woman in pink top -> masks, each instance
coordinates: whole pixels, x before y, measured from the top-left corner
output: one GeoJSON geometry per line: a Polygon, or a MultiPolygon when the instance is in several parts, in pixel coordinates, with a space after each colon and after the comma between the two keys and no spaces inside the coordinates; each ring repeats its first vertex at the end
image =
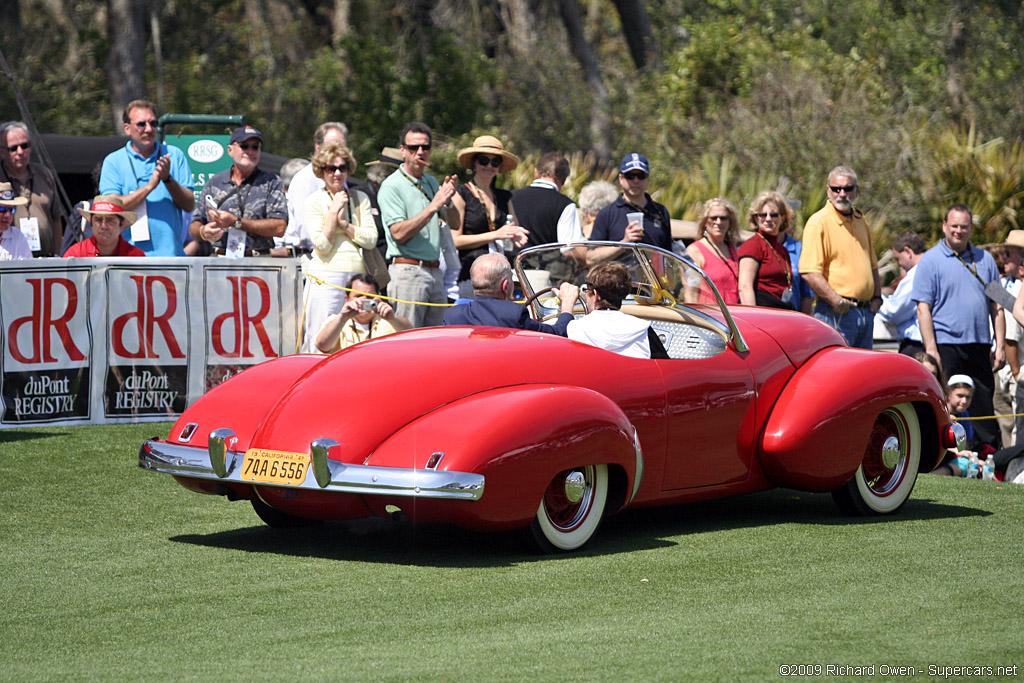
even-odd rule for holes
{"type": "MultiPolygon", "coordinates": [[[[717,197],[705,202],[698,224],[698,239],[687,247],[687,253],[694,261],[710,278],[727,304],[739,303],[737,243],[738,231],[738,214],[733,204],[723,197],[717,197]]],[[[688,303],[717,303],[714,295],[705,287],[687,287],[685,298],[688,303]]]]}

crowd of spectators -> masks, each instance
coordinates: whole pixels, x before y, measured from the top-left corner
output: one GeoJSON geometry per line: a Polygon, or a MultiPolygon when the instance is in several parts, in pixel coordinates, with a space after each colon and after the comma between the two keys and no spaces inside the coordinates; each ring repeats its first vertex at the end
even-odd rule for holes
{"type": "MultiPolygon", "coordinates": [[[[644,154],[631,152],[622,158],[616,183],[595,180],[581,190],[578,205],[562,191],[571,171],[567,158],[552,151],[539,157],[531,185],[509,191],[498,187],[498,178],[521,163],[500,138],[484,135],[456,154],[468,177],[430,175],[433,132],[424,123],[408,123],[397,142],[363,167],[368,180],[358,180],[345,124],[327,121],[315,129],[310,159],[291,159],[277,175],[258,168],[265,139],[256,127],[242,126],[232,132],[227,149],[232,167],[211,177],[196,198],[186,155],[158,140],[156,106],[136,99],[122,113],[125,145],[106,157],[95,173],[96,198],[76,204],[71,216],[61,217],[56,178],[46,166],[30,161],[33,141],[25,124],[11,121],[0,127],[0,260],[52,257],[154,256],[289,257],[300,259],[305,276],[303,350],[327,352],[374,334],[441,323],[451,302],[485,301],[484,306],[449,313],[446,320],[522,319],[524,309],[510,308],[516,291],[508,263],[521,248],[540,244],[603,241],[650,244],[685,254],[708,274],[725,303],[779,307],[811,314],[837,330],[852,347],[872,348],[876,315],[899,345],[899,351],[935,365],[937,377],[959,375],[971,378],[971,402],[976,415],[1007,415],[1000,423],[983,419],[972,423],[979,443],[992,449],[1024,443],[1024,419],[1014,417],[1024,406],[1024,382],[1020,382],[1024,311],[1021,290],[1024,231],[1013,230],[1003,245],[972,246],[973,215],[966,205],[949,206],[942,223],[943,239],[929,250],[914,231],[896,236],[891,249],[902,275],[884,297],[870,228],[855,204],[861,192],[856,171],[839,165],[824,175],[827,203],[808,219],[800,241],[792,235],[796,202],[772,190],[758,193],[741,221],[739,210],[725,197],[708,198],[701,208],[695,240],[687,245],[673,238],[670,211],[651,196],[652,168],[644,154]],[[394,302],[367,303],[385,291],[394,302]]],[[[615,273],[602,266],[592,268],[583,296],[594,296],[600,316],[618,320],[615,273]]],[[[689,303],[715,302],[711,291],[688,286],[684,296],[689,303]]],[[[651,352],[642,330],[632,330],[628,346],[644,356],[651,352]]],[[[591,324],[563,322],[554,333],[578,332],[591,324]]]]}

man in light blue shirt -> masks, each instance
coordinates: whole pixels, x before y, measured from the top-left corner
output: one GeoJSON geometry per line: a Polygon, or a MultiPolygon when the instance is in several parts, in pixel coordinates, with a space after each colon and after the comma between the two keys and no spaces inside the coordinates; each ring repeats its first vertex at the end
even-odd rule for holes
{"type": "Polygon", "coordinates": [[[917,305],[912,296],[916,268],[926,250],[926,246],[920,235],[911,231],[905,231],[896,238],[892,245],[892,251],[900,267],[905,273],[892,294],[884,298],[883,303],[876,315],[883,322],[899,343],[899,352],[912,357],[924,350],[918,320],[917,305]]]}
{"type": "Polygon", "coordinates": [[[124,236],[129,242],[143,250],[147,256],[183,256],[184,232],[183,211],[190,212],[194,209],[194,186],[191,173],[184,152],[157,141],[155,106],[147,100],[133,100],[123,110],[124,133],[130,138],[125,147],[108,155],[103,162],[99,187],[100,194],[115,194],[121,197],[125,208],[137,214],[139,218],[131,228],[125,230],[124,236]]]}
{"type": "MultiPolygon", "coordinates": [[[[985,295],[985,288],[988,283],[999,280],[1000,273],[991,254],[968,243],[973,230],[973,217],[968,206],[956,203],[947,210],[943,225],[944,238],[921,258],[915,276],[912,297],[917,304],[920,330],[925,350],[939,361],[941,369],[949,376],[960,373],[970,375],[976,384],[972,403],[977,415],[986,416],[993,415],[994,371],[1005,363],[1005,325],[1003,309],[985,295]],[[996,344],[993,353],[989,322],[991,316],[996,344]]],[[[993,418],[975,422],[975,431],[984,443],[1000,449],[999,427],[993,418]]]]}

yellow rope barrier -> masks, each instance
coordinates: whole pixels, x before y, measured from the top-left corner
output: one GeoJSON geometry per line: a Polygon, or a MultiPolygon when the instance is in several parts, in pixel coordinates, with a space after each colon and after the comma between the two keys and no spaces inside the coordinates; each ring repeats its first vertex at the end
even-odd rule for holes
{"type": "MultiPolygon", "coordinates": [[[[423,306],[440,307],[450,307],[454,305],[449,303],[442,303],[420,302],[403,300],[391,297],[381,294],[373,294],[358,292],[366,296],[400,303],[423,306]]],[[[306,277],[312,280],[318,284],[330,287],[347,292],[352,292],[357,290],[328,283],[314,275],[306,273],[306,277]]]]}
{"type": "Polygon", "coordinates": [[[953,416],[950,418],[956,421],[971,421],[978,420],[995,419],[1005,417],[1019,417],[1024,416],[1024,413],[1017,413],[1015,414],[1007,414],[1003,415],[1001,414],[989,416],[980,416],[958,417],[953,416]]]}

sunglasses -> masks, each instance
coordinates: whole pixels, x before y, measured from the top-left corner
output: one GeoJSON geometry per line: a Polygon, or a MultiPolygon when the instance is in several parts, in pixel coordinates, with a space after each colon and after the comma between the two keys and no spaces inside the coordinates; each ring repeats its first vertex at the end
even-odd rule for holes
{"type": "Polygon", "coordinates": [[[709,216],[708,219],[709,222],[729,222],[731,217],[727,216],[709,216]]]}
{"type": "Polygon", "coordinates": [[[257,143],[237,143],[239,148],[245,151],[255,151],[257,152],[261,150],[261,144],[257,143]]]}
{"type": "Polygon", "coordinates": [[[349,169],[347,162],[340,165],[326,165],[325,170],[330,173],[347,173],[349,169]]]}
{"type": "Polygon", "coordinates": [[[499,168],[503,164],[503,159],[499,157],[497,158],[481,156],[476,157],[476,162],[485,167],[490,166],[495,168],[499,168]]]}
{"type": "Polygon", "coordinates": [[[432,146],[429,142],[428,144],[414,145],[403,145],[403,147],[413,153],[420,151],[418,150],[430,151],[432,146]]]}
{"type": "Polygon", "coordinates": [[[623,177],[628,180],[643,180],[647,179],[648,175],[644,173],[640,172],[631,172],[623,174],[623,177]]]}
{"type": "Polygon", "coordinates": [[[761,212],[755,214],[756,217],[763,220],[767,218],[778,219],[781,215],[777,212],[761,212]]]}
{"type": "Polygon", "coordinates": [[[12,153],[20,149],[23,150],[27,150],[31,148],[31,142],[24,142],[5,147],[7,151],[12,153]]]}
{"type": "Polygon", "coordinates": [[[850,194],[855,191],[857,187],[856,185],[834,186],[830,185],[829,188],[832,192],[837,194],[841,192],[845,192],[846,194],[850,194]]]}
{"type": "Polygon", "coordinates": [[[0,206],[0,214],[13,213],[16,211],[16,207],[4,206],[0,206]]]}
{"type": "Polygon", "coordinates": [[[135,122],[133,124],[138,130],[142,131],[149,127],[156,128],[159,122],[155,119],[148,120],[135,122]]]}

